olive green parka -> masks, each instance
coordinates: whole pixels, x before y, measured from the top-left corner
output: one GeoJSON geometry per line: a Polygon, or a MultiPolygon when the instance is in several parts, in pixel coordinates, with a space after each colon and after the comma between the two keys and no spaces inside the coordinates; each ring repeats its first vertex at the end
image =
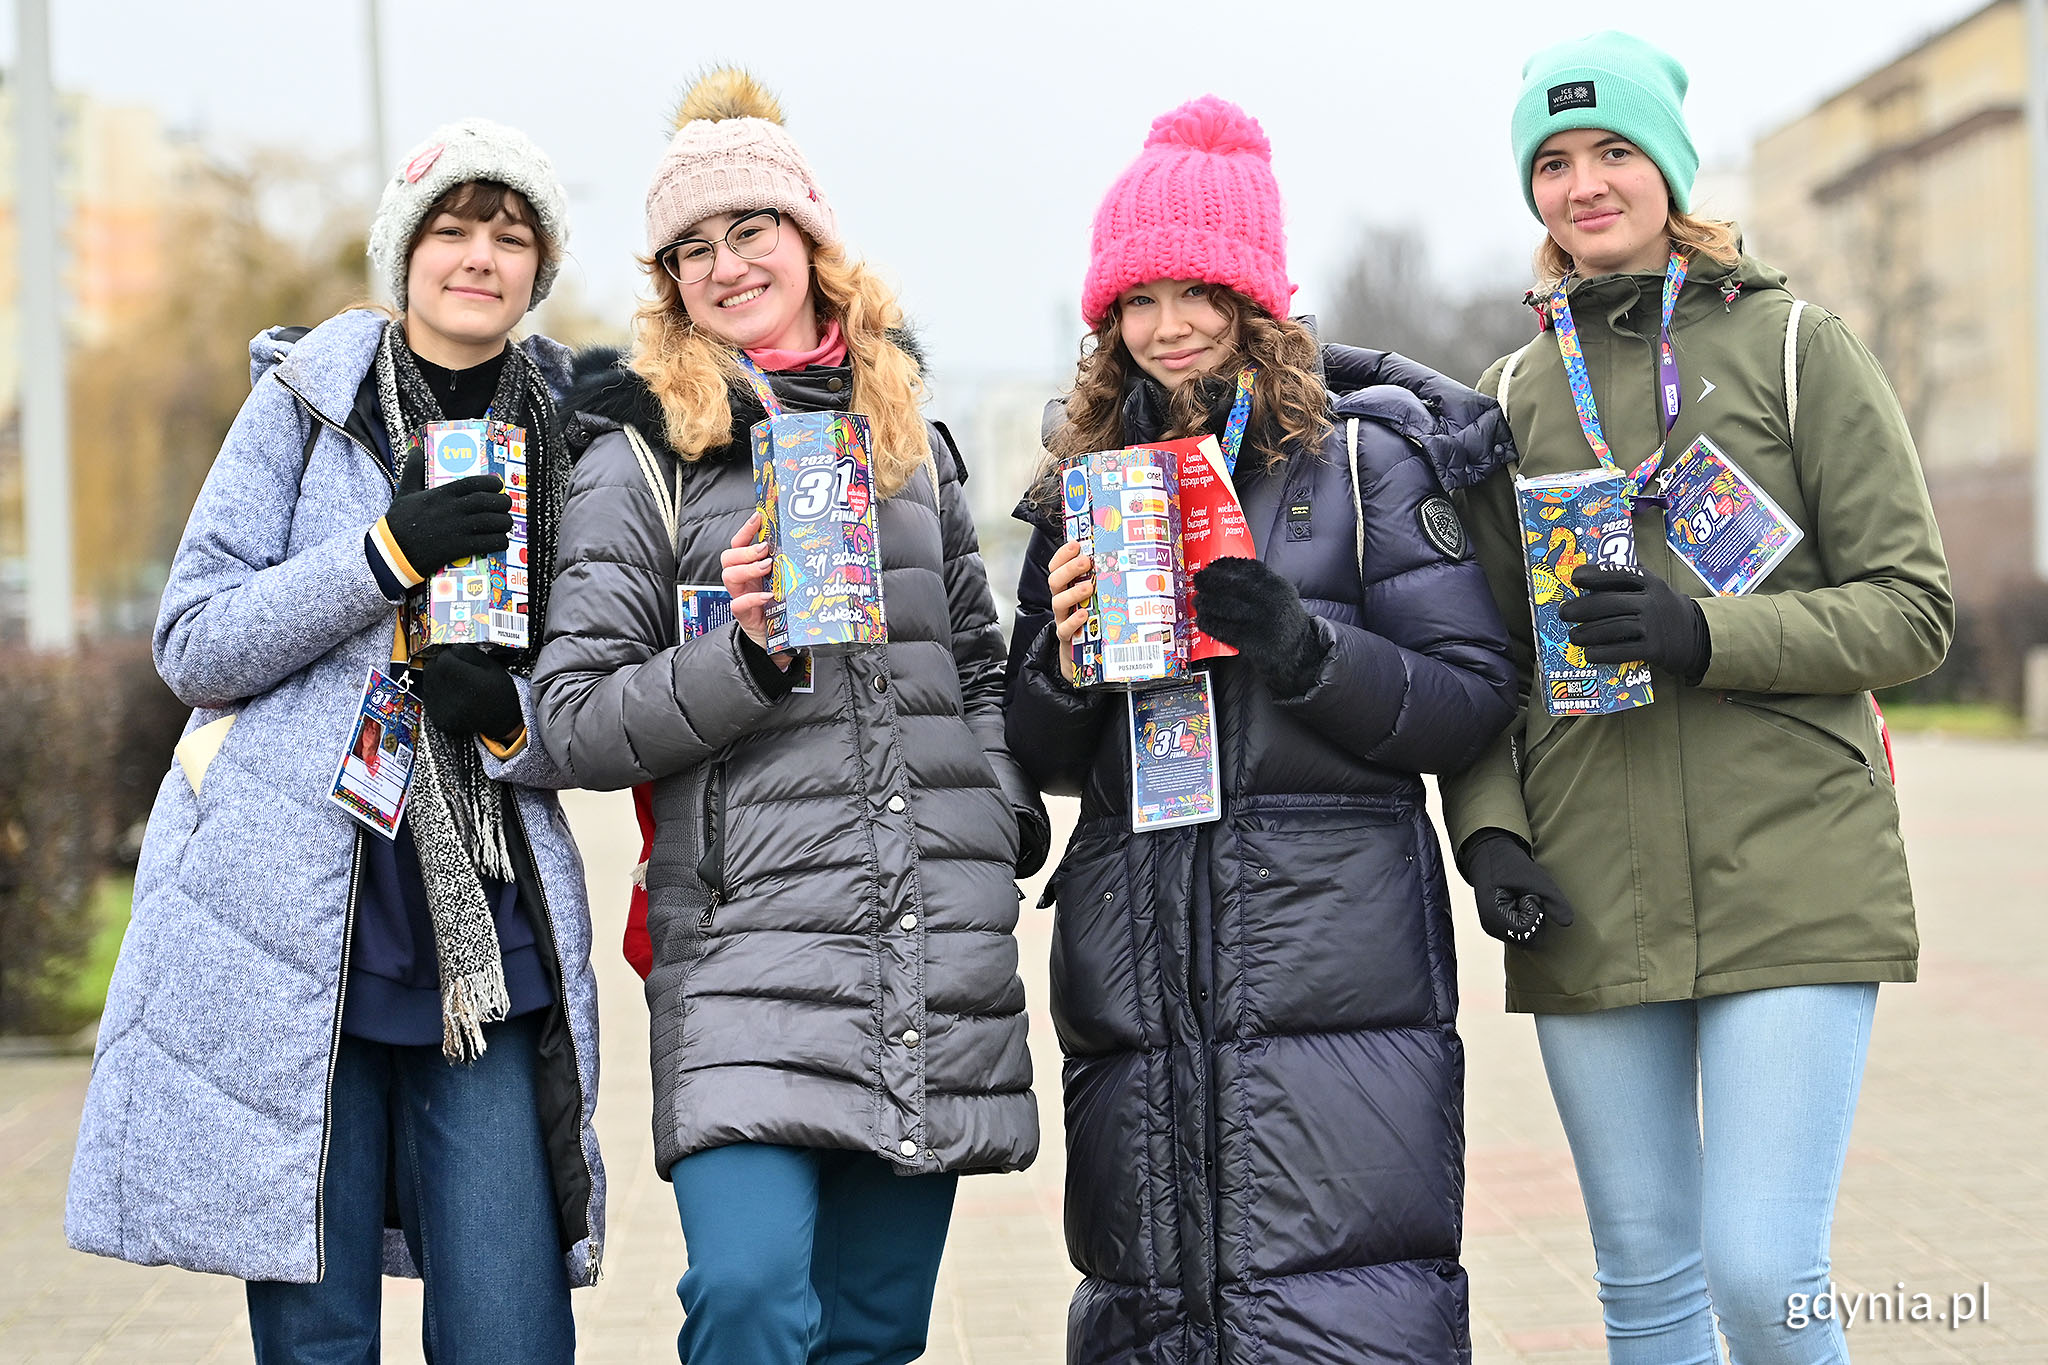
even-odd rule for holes
{"type": "MultiPolygon", "coordinates": [[[[1798,318],[1796,431],[1789,423],[1784,347],[1794,302],[1782,274],[1745,256],[1731,267],[1697,256],[1671,324],[1683,400],[1666,458],[1675,459],[1703,432],[1799,523],[1805,537],[1750,595],[1719,599],[1667,546],[1660,508],[1639,505],[1634,520],[1642,567],[1701,601],[1711,636],[1711,660],[1700,687],[1655,670],[1653,704],[1620,714],[1553,718],[1531,690],[1531,619],[1511,478],[1598,467],[1578,420],[1553,331],[1487,373],[1480,388],[1497,397],[1503,370],[1514,362],[1505,408],[1521,461],[1461,495],[1461,509],[1512,637],[1525,703],[1518,720],[1473,768],[1442,785],[1454,845],[1491,826],[1521,837],[1575,907],[1575,924],[1545,926],[1528,947],[1506,949],[1508,1009],[1568,1013],[1798,984],[1913,980],[1919,942],[1893,785],[1870,692],[1927,674],[1943,660],[1955,623],[1947,566],[1913,442],[1894,394],[1874,359],[1837,318],[1810,306],[1798,318]]],[[[1578,280],[1569,293],[1602,423],[1619,461],[1633,465],[1657,444],[1657,357],[1661,274],[1635,274],[1578,280]]]]}

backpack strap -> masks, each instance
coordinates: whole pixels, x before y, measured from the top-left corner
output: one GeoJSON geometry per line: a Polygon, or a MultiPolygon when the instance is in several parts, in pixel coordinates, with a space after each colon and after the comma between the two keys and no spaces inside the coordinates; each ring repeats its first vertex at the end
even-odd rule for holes
{"type": "Polygon", "coordinates": [[[1796,439],[1796,421],[1798,405],[1798,329],[1803,312],[1809,306],[1806,301],[1795,299],[1789,312],[1783,344],[1783,370],[1788,436],[1796,439]]]}
{"type": "Polygon", "coordinates": [[[635,426],[626,423],[622,429],[636,458],[648,488],[662,517],[672,552],[680,554],[680,496],[682,473],[679,461],[673,489],[662,479],[659,460],[635,426]]]}
{"type": "Polygon", "coordinates": [[[1362,500],[1362,491],[1358,452],[1358,435],[1360,419],[1356,417],[1346,419],[1346,443],[1349,465],[1352,499],[1354,507],[1355,555],[1357,569],[1362,582],[1365,535],[1362,500]]]}
{"type": "Polygon", "coordinates": [[[1495,399],[1505,422],[1509,417],[1508,406],[1512,383],[1521,360],[1528,352],[1547,333],[1539,333],[1538,336],[1508,356],[1502,371],[1496,392],[1495,399]]]}

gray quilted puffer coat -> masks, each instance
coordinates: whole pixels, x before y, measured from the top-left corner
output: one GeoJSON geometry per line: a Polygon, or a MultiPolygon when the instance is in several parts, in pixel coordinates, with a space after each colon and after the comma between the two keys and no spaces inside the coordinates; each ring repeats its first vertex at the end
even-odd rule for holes
{"type": "MultiPolygon", "coordinates": [[[[1003,744],[1004,647],[951,443],[933,426],[937,483],[928,467],[877,508],[889,645],[815,658],[814,691],[770,698],[750,674],[731,624],[678,647],[675,585],[720,582],[720,556],[755,508],[750,456],[741,440],[696,462],[680,462],[663,442],[659,410],[637,376],[608,367],[570,404],[572,449],[585,442],[562,523],[546,642],[534,677],[544,743],[581,785],[605,790],[652,781],[656,833],[646,876],[654,967],[648,979],[657,1166],[665,1177],[676,1160],[720,1145],[751,1142],[873,1152],[908,1174],[1017,1170],[1036,1156],[1037,1127],[1014,937],[1019,821],[1043,821],[1042,807],[1003,744]],[[621,423],[646,437],[665,488],[679,489],[676,542],[621,423]]],[[[848,372],[816,369],[772,380],[787,409],[843,408],[848,372]]],[[[761,416],[760,406],[735,394],[735,437],[761,416]]]]}
{"type": "MultiPolygon", "coordinates": [[[[389,660],[396,606],[383,596],[364,553],[364,533],[389,507],[393,483],[352,407],[386,322],[375,311],[349,310],[291,343],[278,331],[251,342],[251,390],[199,495],[169,573],[154,637],[155,664],[174,693],[195,708],[187,732],[230,715],[237,718],[198,786],[175,759],[152,810],[136,876],[133,913],[109,987],[71,1175],[65,1228],[72,1247],[145,1265],[169,1264],[253,1280],[316,1282],[325,1270],[322,1194],[330,1131],[331,1086],[364,832],[326,796],[369,668],[389,660]]],[[[583,865],[553,791],[568,779],[532,742],[502,763],[484,749],[486,773],[507,785],[510,849],[559,993],[544,1019],[536,1087],[570,1283],[593,1284],[601,1266],[605,1180],[593,1120],[598,1076],[597,1014],[583,865]]],[[[568,351],[543,337],[521,343],[558,392],[568,379],[568,351]]],[[[417,1273],[395,1225],[385,1235],[386,1273],[417,1273]]],[[[515,679],[530,734],[538,719],[527,682],[515,679]]]]}

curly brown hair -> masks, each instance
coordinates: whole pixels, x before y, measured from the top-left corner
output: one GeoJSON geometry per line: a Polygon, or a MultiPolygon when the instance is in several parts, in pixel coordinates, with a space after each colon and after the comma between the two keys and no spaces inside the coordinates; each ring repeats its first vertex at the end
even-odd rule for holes
{"type": "MultiPolygon", "coordinates": [[[[1303,323],[1273,316],[1243,294],[1222,285],[1210,284],[1208,298],[1229,322],[1237,343],[1232,355],[1209,371],[1213,376],[1231,376],[1247,364],[1257,368],[1248,434],[1254,434],[1268,469],[1284,464],[1291,448],[1317,449],[1331,428],[1328,395],[1319,377],[1317,341],[1303,323]]],[[[1123,403],[1127,385],[1138,366],[1120,337],[1120,306],[1114,304],[1086,341],[1067,404],[1065,421],[1048,439],[1048,457],[1040,471],[1042,476],[1068,456],[1124,446],[1123,403]]],[[[1170,392],[1166,427],[1158,439],[1180,439],[1208,429],[1213,384],[1184,383],[1170,392]]]]}

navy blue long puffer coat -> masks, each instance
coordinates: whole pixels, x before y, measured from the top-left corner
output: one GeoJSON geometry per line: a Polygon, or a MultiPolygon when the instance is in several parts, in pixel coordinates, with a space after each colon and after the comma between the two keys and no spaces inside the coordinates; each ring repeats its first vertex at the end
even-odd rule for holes
{"type": "MultiPolygon", "coordinates": [[[[1517,689],[1501,621],[1443,494],[1482,478],[1510,455],[1509,436],[1492,401],[1396,355],[1328,346],[1323,356],[1337,424],[1321,451],[1298,451],[1272,472],[1249,441],[1236,478],[1260,558],[1295,584],[1331,645],[1319,678],[1302,698],[1277,700],[1242,658],[1212,662],[1225,810],[1220,822],[1137,835],[1130,830],[1127,709],[1120,693],[1070,690],[1058,677],[1047,578],[1059,526],[1019,507],[1038,528],[1023,569],[1008,685],[1008,745],[1043,791],[1082,795],[1079,825],[1057,871],[1051,1005],[1063,1051],[1068,1166],[1065,1216],[1069,1253],[1085,1277],[1070,1307],[1068,1360],[1075,1365],[1249,1365],[1253,1362],[1468,1362],[1467,1280],[1459,1263],[1463,1193],[1462,1060],[1446,882],[1419,775],[1468,765],[1510,719],[1517,689]],[[1365,531],[1361,574],[1344,429],[1357,416],[1365,531]],[[1308,502],[1307,534],[1287,509],[1308,502]]],[[[1125,405],[1127,440],[1151,438],[1142,385],[1125,405]]]]}

